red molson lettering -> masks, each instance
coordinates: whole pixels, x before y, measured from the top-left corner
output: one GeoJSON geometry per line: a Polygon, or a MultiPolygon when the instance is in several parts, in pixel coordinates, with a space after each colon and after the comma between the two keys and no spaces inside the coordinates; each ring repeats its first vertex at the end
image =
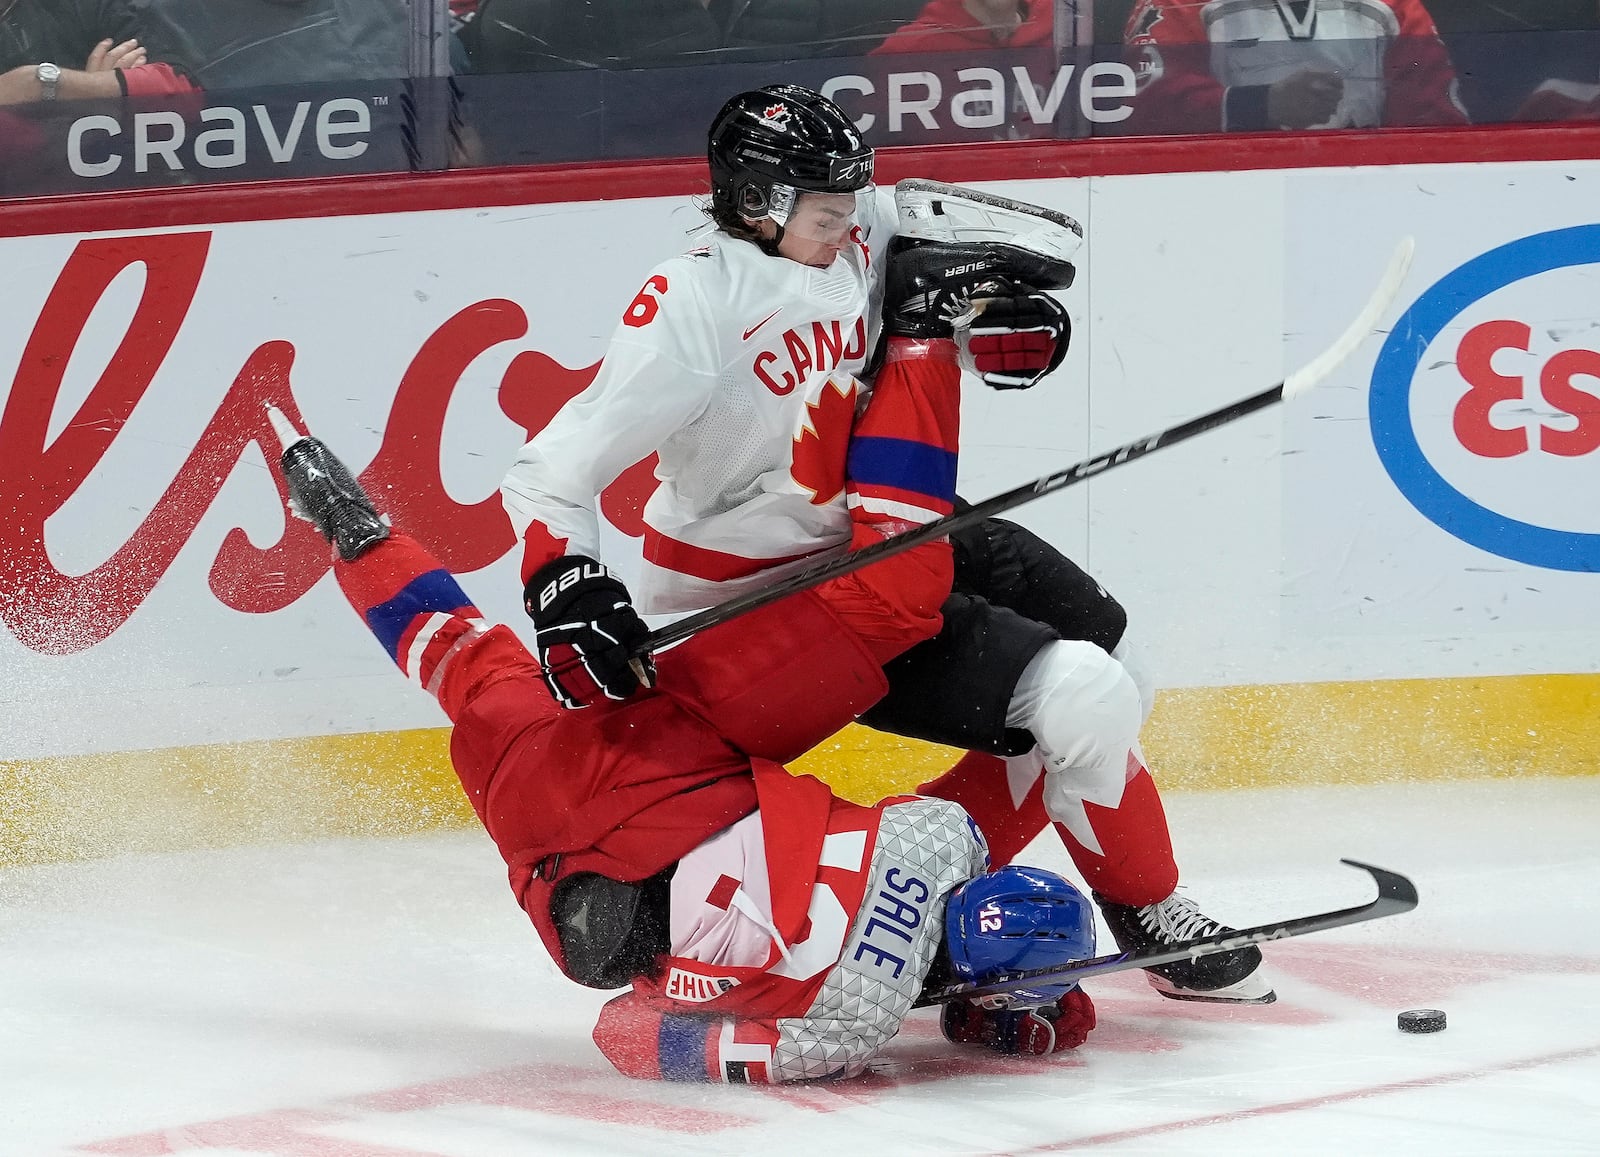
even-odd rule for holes
{"type": "MultiPolygon", "coordinates": [[[[56,281],[27,342],[0,420],[0,485],[11,500],[0,505],[0,619],[21,643],[40,653],[65,654],[86,650],[109,637],[132,616],[170,567],[236,465],[251,446],[274,460],[279,449],[263,408],[271,402],[304,428],[289,381],[296,351],[288,341],[266,340],[249,354],[180,469],[133,533],[105,562],[84,574],[61,573],[47,550],[47,523],[95,471],[155,380],[189,312],[204,270],[212,234],[198,231],[79,241],[56,281]],[[89,394],[52,441],[47,438],[67,368],[92,313],[113,279],[136,263],[145,267],[144,289],[127,330],[89,394]]],[[[383,509],[457,573],[490,565],[516,544],[497,493],[463,506],[447,494],[441,476],[442,430],[452,393],[467,367],[488,348],[527,335],[526,313],[515,302],[493,298],[463,308],[425,339],[401,379],[375,460],[359,476],[383,509]]],[[[273,613],[297,601],[330,568],[329,548],[308,524],[289,517],[278,541],[258,549],[237,526],[228,532],[209,570],[209,589],[223,605],[246,613],[273,613]]],[[[588,384],[599,365],[572,371],[537,351],[523,351],[508,364],[498,393],[501,410],[532,437],[564,402],[588,384]]],[[[612,523],[635,537],[642,532],[638,511],[653,485],[649,461],[629,469],[606,491],[601,507],[612,523]]],[[[269,474],[283,499],[282,480],[269,474]]]]}

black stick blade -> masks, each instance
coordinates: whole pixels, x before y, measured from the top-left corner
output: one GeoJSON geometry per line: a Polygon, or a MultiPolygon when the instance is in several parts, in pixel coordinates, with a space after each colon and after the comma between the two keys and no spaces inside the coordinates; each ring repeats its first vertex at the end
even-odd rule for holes
{"type": "Polygon", "coordinates": [[[1419,899],[1415,886],[1410,879],[1398,873],[1349,858],[1341,858],[1341,863],[1366,871],[1373,877],[1379,888],[1379,898],[1377,903],[1385,905],[1389,910],[1382,914],[1396,914],[1413,909],[1418,905],[1419,899]]]}

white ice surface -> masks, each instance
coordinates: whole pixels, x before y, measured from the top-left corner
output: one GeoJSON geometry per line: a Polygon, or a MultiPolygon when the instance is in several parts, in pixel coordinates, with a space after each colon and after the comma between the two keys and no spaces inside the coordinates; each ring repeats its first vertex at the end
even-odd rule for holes
{"type": "MultiPolygon", "coordinates": [[[[1273,946],[1268,953],[1280,1001],[1264,1008],[1220,1009],[1159,999],[1135,973],[1091,983],[1102,1023],[1084,1048],[1048,1061],[1013,1061],[945,1044],[930,1013],[918,1013],[867,1079],[786,1090],[655,1085],[616,1076],[587,1039],[601,995],[560,980],[510,896],[496,852],[481,833],[132,858],[0,871],[0,1155],[384,1157],[555,1154],[1030,1154],[1086,1149],[1109,1153],[1297,1153],[1538,1154],[1600,1152],[1600,780],[1572,779],[1173,795],[1168,806],[1190,889],[1210,913],[1243,924],[1364,902],[1373,893],[1367,877],[1336,862],[1349,855],[1412,875],[1423,899],[1415,913],[1273,946]],[[1394,1015],[1410,1007],[1444,1008],[1451,1027],[1432,1037],[1400,1034],[1394,1015]]],[[[1027,859],[1064,868],[1064,854],[1039,844],[1027,859]]]]}

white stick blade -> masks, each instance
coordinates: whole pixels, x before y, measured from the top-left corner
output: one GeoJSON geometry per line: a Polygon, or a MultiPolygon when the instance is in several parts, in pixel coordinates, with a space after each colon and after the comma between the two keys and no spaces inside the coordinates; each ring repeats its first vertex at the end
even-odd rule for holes
{"type": "Polygon", "coordinates": [[[1361,344],[1380,322],[1397,296],[1409,270],[1415,250],[1415,239],[1407,236],[1398,244],[1378,285],[1361,312],[1335,342],[1310,362],[1285,378],[1282,397],[1286,400],[1308,391],[1335,371],[1361,344]]]}

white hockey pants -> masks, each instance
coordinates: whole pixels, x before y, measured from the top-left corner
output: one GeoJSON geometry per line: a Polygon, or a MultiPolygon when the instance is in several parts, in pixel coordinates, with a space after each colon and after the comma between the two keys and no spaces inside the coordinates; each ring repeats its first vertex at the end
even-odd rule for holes
{"type": "Polygon", "coordinates": [[[1083,801],[1114,809],[1120,804],[1127,781],[1130,751],[1137,753],[1138,734],[1149,711],[1153,690],[1137,664],[1127,662],[1131,655],[1125,639],[1111,655],[1088,641],[1058,640],[1043,647],[1023,671],[1008,707],[1007,726],[1028,729],[1037,740],[1036,757],[1045,772],[1044,804],[1051,818],[1063,822],[1082,816],[1083,801]]]}

